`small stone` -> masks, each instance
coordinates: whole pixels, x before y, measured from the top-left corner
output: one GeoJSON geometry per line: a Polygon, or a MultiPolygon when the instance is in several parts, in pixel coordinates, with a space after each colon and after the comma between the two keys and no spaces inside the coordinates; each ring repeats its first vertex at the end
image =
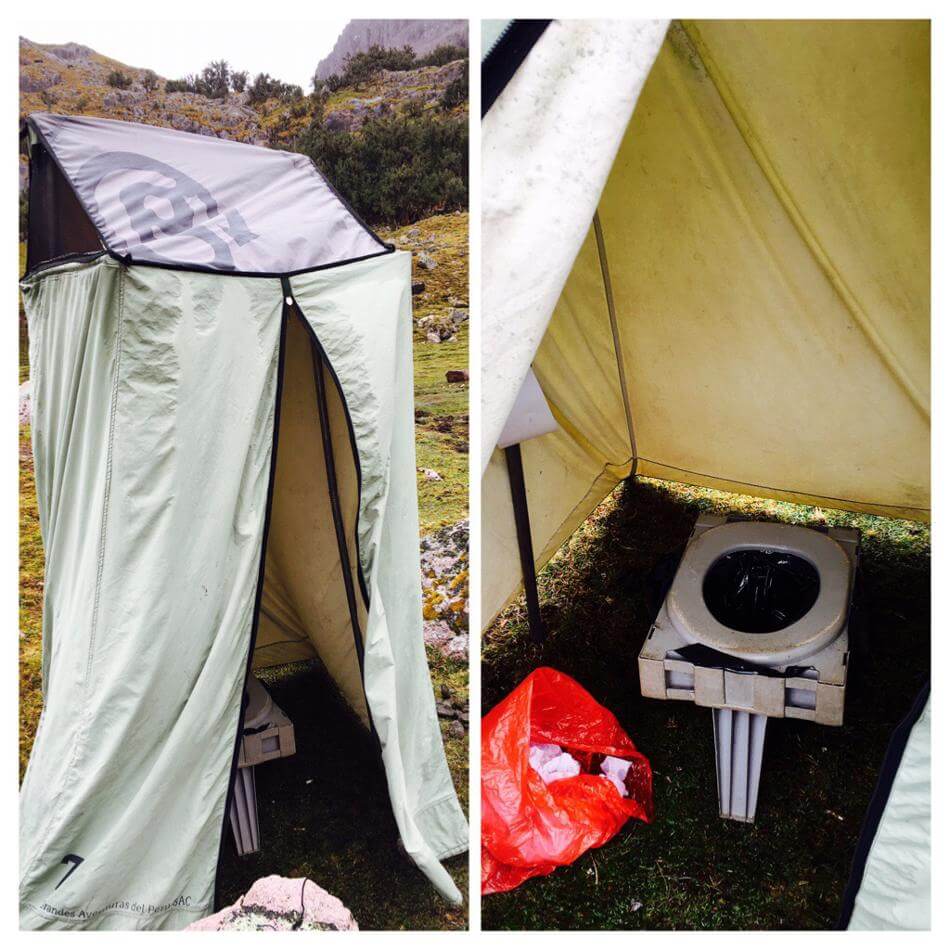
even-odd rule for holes
{"type": "Polygon", "coordinates": [[[427,342],[437,344],[442,342],[442,338],[440,333],[436,330],[429,330],[426,334],[426,338],[427,342]]]}
{"type": "Polygon", "coordinates": [[[450,700],[452,699],[452,692],[450,688],[447,684],[443,683],[440,688],[441,695],[443,699],[450,700]]]}
{"type": "Polygon", "coordinates": [[[450,311],[450,320],[457,325],[459,325],[467,321],[469,318],[468,311],[456,308],[450,311]]]}
{"type": "Polygon", "coordinates": [[[451,705],[443,702],[436,702],[436,709],[439,718],[450,719],[455,719],[455,711],[451,705]]]}
{"type": "Polygon", "coordinates": [[[438,266],[436,261],[429,255],[423,252],[418,255],[417,260],[418,266],[427,270],[433,270],[438,266]]]}
{"type": "Polygon", "coordinates": [[[464,739],[466,732],[464,725],[456,719],[449,726],[448,732],[450,737],[460,739],[464,739]]]}
{"type": "Polygon", "coordinates": [[[448,370],[445,375],[446,377],[446,381],[451,384],[456,383],[463,383],[469,381],[469,374],[467,370],[448,370]]]}
{"type": "MultiPolygon", "coordinates": [[[[418,295],[424,292],[426,288],[425,282],[421,281],[413,281],[411,285],[411,291],[412,295],[418,295]]],[[[405,237],[402,238],[405,240],[405,237]]]]}
{"type": "Polygon", "coordinates": [[[438,481],[443,479],[440,474],[434,470],[430,469],[423,469],[422,472],[424,478],[428,481],[438,481]]]}

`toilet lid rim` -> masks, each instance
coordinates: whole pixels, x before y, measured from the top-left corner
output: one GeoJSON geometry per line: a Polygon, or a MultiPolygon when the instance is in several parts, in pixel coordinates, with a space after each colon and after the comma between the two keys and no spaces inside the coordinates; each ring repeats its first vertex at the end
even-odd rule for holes
{"type": "Polygon", "coordinates": [[[817,653],[840,635],[847,622],[851,588],[851,563],[846,552],[834,538],[806,527],[765,522],[731,522],[706,530],[688,545],[667,596],[667,612],[677,631],[690,642],[701,643],[746,660],[764,663],[796,660],[817,653]],[[819,592],[814,604],[804,616],[780,630],[767,633],[748,633],[730,628],[717,621],[706,604],[702,588],[708,570],[723,555],[739,550],[764,549],[783,551],[801,557],[813,565],[819,575],[819,592]],[[757,533],[762,540],[752,540],[757,533]]]}

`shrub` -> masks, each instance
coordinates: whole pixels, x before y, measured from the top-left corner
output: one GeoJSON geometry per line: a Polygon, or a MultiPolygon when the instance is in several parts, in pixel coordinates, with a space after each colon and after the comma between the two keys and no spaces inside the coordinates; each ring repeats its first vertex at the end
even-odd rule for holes
{"type": "Polygon", "coordinates": [[[196,82],[196,91],[208,98],[215,99],[225,99],[230,89],[231,77],[229,65],[225,60],[212,62],[204,68],[200,77],[196,82]]]}
{"type": "Polygon", "coordinates": [[[468,95],[468,64],[466,60],[464,68],[460,76],[447,85],[440,99],[440,106],[447,111],[467,101],[468,95]]]}
{"type": "Polygon", "coordinates": [[[147,69],[143,73],[141,82],[146,91],[150,93],[156,90],[158,87],[159,78],[153,70],[147,69]]]}
{"type": "Polygon", "coordinates": [[[120,70],[113,70],[108,74],[107,81],[108,85],[114,88],[125,89],[130,88],[133,82],[132,77],[120,70]]]}
{"type": "Polygon", "coordinates": [[[450,44],[444,44],[437,47],[431,52],[417,61],[417,66],[441,66],[454,61],[468,58],[468,52],[466,48],[461,46],[450,44]]]}
{"type": "Polygon", "coordinates": [[[231,73],[231,86],[235,93],[243,93],[247,87],[248,75],[248,71],[235,71],[231,73]]]}
{"type": "Polygon", "coordinates": [[[336,73],[333,73],[324,80],[324,85],[326,90],[331,93],[335,92],[346,85],[346,82],[342,76],[336,73]]]}
{"type": "Polygon", "coordinates": [[[164,87],[166,93],[185,92],[194,92],[195,90],[193,86],[186,77],[185,79],[171,80],[167,80],[164,87]]]}
{"type": "Polygon", "coordinates": [[[249,89],[247,101],[249,105],[264,103],[269,99],[276,99],[282,103],[291,103],[303,97],[303,91],[300,86],[285,83],[272,77],[266,73],[258,73],[249,89]]]}
{"type": "Polygon", "coordinates": [[[331,131],[314,122],[301,138],[298,149],[310,157],[365,220],[372,224],[406,224],[437,212],[467,207],[468,125],[466,120],[437,118],[430,114],[404,115],[376,118],[365,122],[358,134],[331,131]]]}
{"type": "Polygon", "coordinates": [[[403,71],[411,69],[416,65],[414,52],[411,46],[406,45],[402,49],[386,48],[374,43],[367,51],[350,54],[345,57],[342,77],[345,85],[355,85],[372,78],[384,69],[394,71],[403,71]]]}

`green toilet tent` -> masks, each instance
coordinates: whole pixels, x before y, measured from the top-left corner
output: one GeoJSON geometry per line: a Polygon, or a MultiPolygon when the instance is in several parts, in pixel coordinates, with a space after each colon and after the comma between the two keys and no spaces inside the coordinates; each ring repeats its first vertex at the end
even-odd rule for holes
{"type": "Polygon", "coordinates": [[[409,254],[395,252],[368,229],[304,156],[169,130],[94,118],[36,114],[26,121],[30,157],[29,270],[21,285],[29,323],[36,483],[46,560],[43,643],[43,713],[21,794],[21,928],[177,929],[212,912],[229,788],[236,765],[244,680],[249,670],[318,657],[353,710],[378,738],[396,823],[406,852],[443,895],[458,902],[460,893],[439,861],[467,848],[467,829],[446,764],[422,640],[414,438],[409,254]]]}

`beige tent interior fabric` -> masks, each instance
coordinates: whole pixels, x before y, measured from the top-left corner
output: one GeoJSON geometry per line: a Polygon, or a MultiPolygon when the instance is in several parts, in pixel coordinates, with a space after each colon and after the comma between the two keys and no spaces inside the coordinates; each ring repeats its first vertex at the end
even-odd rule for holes
{"type": "MultiPolygon", "coordinates": [[[[564,431],[525,444],[526,477],[536,558],[540,566],[630,467],[631,450],[617,361],[622,359],[636,440],[638,473],[780,499],[917,519],[929,516],[929,25],[916,22],[707,21],[672,25],[635,109],[598,206],[612,287],[621,353],[614,350],[600,261],[592,232],[580,251],[534,360],[534,369],[564,431]]],[[[486,621],[503,605],[520,578],[507,481],[497,456],[484,484],[485,561],[492,566],[483,586],[486,621]]]]}
{"type": "MultiPolygon", "coordinates": [[[[277,464],[269,533],[260,625],[255,649],[254,668],[318,656],[338,686],[345,699],[368,727],[369,721],[333,522],[323,451],[323,439],[315,392],[314,365],[310,338],[298,316],[292,315],[287,328],[277,464]]],[[[355,533],[358,505],[358,481],[344,409],[331,374],[324,364],[323,369],[341,508],[349,544],[349,557],[361,628],[365,630],[365,607],[359,593],[355,533]]]]}

